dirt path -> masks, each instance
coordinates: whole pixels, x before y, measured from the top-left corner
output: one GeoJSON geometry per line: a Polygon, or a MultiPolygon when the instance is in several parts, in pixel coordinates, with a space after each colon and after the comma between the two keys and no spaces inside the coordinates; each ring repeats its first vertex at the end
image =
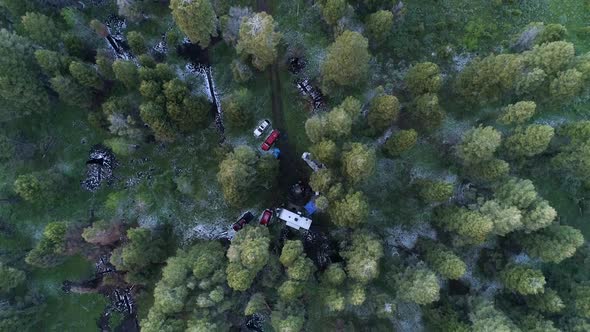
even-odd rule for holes
{"type": "MultiPolygon", "coordinates": [[[[267,75],[269,79],[271,90],[272,117],[273,127],[279,129],[281,133],[281,137],[276,146],[281,150],[280,159],[280,170],[279,185],[286,195],[291,185],[302,179],[307,175],[302,170],[306,168],[302,161],[296,154],[295,148],[290,144],[285,119],[283,107],[283,102],[281,92],[280,67],[278,63],[275,63],[267,69],[267,75]]],[[[266,12],[272,14],[269,6],[266,0],[257,0],[257,10],[266,12]]]]}

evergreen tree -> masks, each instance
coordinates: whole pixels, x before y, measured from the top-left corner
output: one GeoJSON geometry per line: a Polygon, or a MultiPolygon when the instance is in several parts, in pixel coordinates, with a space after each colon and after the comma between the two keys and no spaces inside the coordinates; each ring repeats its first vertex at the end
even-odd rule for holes
{"type": "Polygon", "coordinates": [[[229,261],[226,272],[228,285],[233,289],[239,291],[246,291],[251,285],[258,272],[267,264],[269,256],[269,245],[270,241],[268,229],[266,227],[252,226],[248,226],[237,232],[228,250],[226,255],[229,261]]]}
{"type": "Polygon", "coordinates": [[[370,56],[368,49],[368,40],[356,32],[352,32],[347,30],[342,33],[328,49],[328,54],[322,66],[322,72],[324,83],[334,83],[341,86],[352,86],[357,85],[363,81],[368,71],[368,63],[370,56]]]}
{"type": "Polygon", "coordinates": [[[350,150],[343,153],[342,157],[343,173],[351,183],[358,183],[368,178],[374,173],[376,160],[375,151],[367,146],[360,143],[352,143],[350,150]]]}
{"type": "Polygon", "coordinates": [[[398,285],[399,289],[398,294],[399,299],[403,301],[412,302],[421,305],[425,305],[439,300],[440,286],[436,276],[432,271],[424,267],[409,267],[400,275],[398,285]]]}
{"type": "Polygon", "coordinates": [[[518,128],[513,135],[509,136],[504,142],[506,149],[511,156],[516,157],[531,157],[539,154],[546,150],[550,142],[554,135],[554,130],[551,126],[545,125],[530,125],[525,128],[518,128]]]}
{"type": "Polygon", "coordinates": [[[423,62],[415,65],[410,68],[405,79],[409,90],[415,96],[419,96],[428,93],[437,93],[440,89],[442,85],[442,79],[439,68],[436,64],[429,62],[423,62]]]}
{"type": "MultiPolygon", "coordinates": [[[[351,239],[348,245],[340,254],[345,259],[346,265],[346,269],[348,276],[356,282],[364,285],[369,283],[379,276],[379,261],[384,255],[382,242],[374,235],[366,231],[358,230],[351,234],[351,239]]],[[[339,279],[340,271],[333,270],[330,275],[326,277],[333,284],[337,284],[339,279]]],[[[338,269],[337,266],[333,268],[338,269]]]]}
{"type": "Polygon", "coordinates": [[[210,1],[208,0],[194,0],[190,1],[180,0],[170,0],[170,7],[174,20],[178,26],[188,37],[194,43],[198,43],[203,49],[209,45],[211,36],[216,37],[217,33],[218,20],[210,1]]]}
{"type": "Polygon", "coordinates": [[[465,263],[454,253],[450,250],[441,245],[425,241],[423,246],[425,250],[424,259],[427,264],[436,272],[440,274],[442,277],[455,280],[458,279],[465,274],[467,267],[465,263]]]}
{"type": "Polygon", "coordinates": [[[546,282],[542,272],[539,270],[520,265],[513,265],[504,269],[500,274],[500,279],[504,284],[505,287],[520,294],[525,295],[544,293],[544,286],[546,282]]]}
{"type": "Polygon", "coordinates": [[[494,153],[501,143],[501,135],[498,131],[491,127],[480,127],[482,126],[472,129],[467,132],[457,150],[459,157],[467,164],[473,164],[492,159],[494,153]]]}
{"type": "Polygon", "coordinates": [[[52,19],[49,17],[40,13],[28,12],[21,19],[23,29],[32,41],[38,44],[51,49],[59,49],[60,39],[60,30],[52,19]]]}
{"type": "Polygon", "coordinates": [[[323,18],[329,25],[333,26],[345,15],[346,9],[348,5],[345,0],[326,0],[321,6],[321,10],[323,18]]]}
{"type": "Polygon", "coordinates": [[[6,120],[34,113],[44,112],[48,109],[49,101],[47,93],[43,86],[43,82],[38,76],[39,71],[34,56],[34,49],[28,40],[6,30],[1,28],[0,33],[0,98],[6,107],[2,107],[2,118],[6,120]]]}
{"type": "Polygon", "coordinates": [[[417,132],[413,129],[406,130],[401,130],[397,132],[385,142],[384,147],[385,152],[390,156],[395,157],[400,155],[414,147],[417,141],[418,136],[417,132]]]}
{"type": "Polygon", "coordinates": [[[272,16],[264,12],[254,14],[253,17],[245,18],[240,27],[239,34],[239,39],[236,48],[237,52],[245,56],[252,56],[252,62],[255,67],[261,71],[276,61],[277,55],[277,47],[282,37],[280,33],[276,32],[276,24],[272,16]]]}
{"type": "Polygon", "coordinates": [[[399,114],[400,106],[398,99],[394,96],[388,95],[381,95],[373,99],[368,117],[368,123],[371,128],[377,132],[381,132],[393,124],[399,114]]]}
{"type": "Polygon", "coordinates": [[[367,19],[366,26],[368,34],[375,42],[380,43],[384,42],[392,32],[394,20],[394,16],[392,12],[387,10],[381,10],[369,15],[367,19]]]}
{"type": "Polygon", "coordinates": [[[558,225],[553,225],[532,233],[521,238],[520,241],[524,249],[533,257],[537,257],[546,262],[558,263],[569,257],[573,256],[576,251],[584,242],[584,238],[580,231],[570,226],[558,225]]]}
{"type": "Polygon", "coordinates": [[[504,108],[502,113],[498,119],[499,122],[506,125],[513,124],[520,124],[524,123],[528,120],[535,114],[536,108],[536,103],[532,101],[521,101],[514,104],[510,104],[504,108]]]}
{"type": "Polygon", "coordinates": [[[329,212],[333,223],[340,227],[349,227],[354,228],[362,224],[366,223],[366,219],[368,215],[368,204],[364,195],[360,192],[354,192],[346,195],[342,200],[336,201],[334,203],[330,208],[329,212]]]}
{"type": "Polygon", "coordinates": [[[75,61],[70,63],[69,67],[69,71],[72,76],[81,84],[85,86],[100,90],[103,89],[104,85],[103,81],[100,77],[96,69],[91,66],[85,64],[80,62],[75,61]]]}

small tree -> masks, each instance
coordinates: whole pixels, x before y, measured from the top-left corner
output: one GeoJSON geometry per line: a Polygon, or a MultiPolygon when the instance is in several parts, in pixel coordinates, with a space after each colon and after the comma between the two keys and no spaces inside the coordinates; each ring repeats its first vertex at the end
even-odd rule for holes
{"type": "Polygon", "coordinates": [[[313,173],[310,179],[309,184],[313,190],[319,192],[326,193],[332,185],[334,181],[334,177],[331,170],[326,168],[323,168],[318,171],[313,173]]]}
{"type": "Polygon", "coordinates": [[[408,151],[414,147],[417,141],[418,133],[413,129],[409,129],[407,130],[401,130],[397,132],[385,142],[384,147],[385,152],[390,156],[394,157],[399,156],[405,152],[408,151]]]}
{"type": "Polygon", "coordinates": [[[538,294],[544,292],[545,279],[543,273],[539,270],[534,269],[520,265],[511,265],[500,272],[500,279],[504,284],[505,287],[520,294],[525,295],[538,294]]]}
{"type": "Polygon", "coordinates": [[[571,43],[563,41],[557,41],[535,46],[533,50],[527,54],[526,61],[530,63],[535,67],[539,67],[546,73],[549,75],[554,75],[565,68],[574,60],[575,52],[574,45],[571,43]]]}
{"type": "Polygon", "coordinates": [[[13,289],[17,287],[25,281],[26,277],[24,272],[20,270],[4,265],[4,263],[0,262],[0,293],[7,293],[13,289]]]}
{"type": "Polygon", "coordinates": [[[328,49],[328,54],[322,66],[322,72],[323,80],[327,83],[334,83],[341,86],[353,86],[362,82],[368,71],[368,63],[370,56],[368,49],[368,41],[360,34],[356,32],[352,32],[347,30],[342,33],[328,49]]]}
{"type": "Polygon", "coordinates": [[[174,20],[179,27],[188,37],[192,42],[197,43],[204,49],[209,45],[211,36],[216,37],[218,21],[212,5],[209,0],[193,0],[189,1],[181,0],[170,0],[170,6],[174,20]]]}
{"type": "Polygon", "coordinates": [[[412,302],[421,305],[425,305],[436,301],[439,299],[440,287],[436,275],[430,270],[424,267],[409,267],[399,276],[398,289],[399,287],[398,296],[402,301],[412,302]]]}
{"type": "Polygon", "coordinates": [[[325,118],[325,123],[323,128],[330,137],[336,139],[349,137],[351,134],[352,124],[352,120],[349,114],[344,110],[340,108],[335,108],[327,114],[325,118]]]}
{"type": "Polygon", "coordinates": [[[494,195],[498,201],[508,206],[515,206],[521,210],[526,210],[530,205],[538,199],[538,195],[532,181],[525,179],[511,178],[496,188],[494,195]]]}
{"type": "Polygon", "coordinates": [[[534,309],[544,313],[549,313],[549,314],[561,312],[565,307],[564,303],[555,290],[546,287],[543,293],[531,295],[526,297],[526,301],[528,306],[534,309]]]}
{"type": "Polygon", "coordinates": [[[390,11],[384,10],[380,10],[368,16],[366,26],[368,34],[375,42],[380,43],[384,42],[388,38],[392,31],[393,27],[394,19],[394,14],[390,11]]]}
{"type": "Polygon", "coordinates": [[[334,202],[330,207],[329,213],[333,223],[340,227],[347,227],[354,228],[365,223],[368,215],[368,204],[364,195],[360,192],[356,192],[351,194],[347,194],[342,200],[334,202]]]}
{"type": "Polygon", "coordinates": [[[138,72],[136,65],[130,61],[120,60],[116,60],[113,64],[112,68],[114,72],[116,79],[120,81],[129,89],[133,89],[137,87],[139,83],[138,72]]]}
{"type": "Polygon", "coordinates": [[[346,0],[326,0],[324,4],[321,7],[322,15],[324,19],[329,25],[333,26],[344,16],[348,4],[347,4],[346,0]]]}
{"type": "Polygon", "coordinates": [[[520,124],[524,123],[530,119],[535,113],[536,109],[536,103],[532,101],[521,101],[514,104],[510,104],[504,108],[502,113],[498,119],[499,122],[506,125],[513,124],[520,124]]]}
{"type": "Polygon", "coordinates": [[[342,157],[343,173],[352,183],[357,183],[363,181],[373,174],[375,168],[376,158],[374,150],[360,143],[352,143],[350,150],[344,153],[342,157]]]}
{"type": "Polygon", "coordinates": [[[81,84],[87,87],[93,88],[99,90],[103,89],[104,85],[103,81],[100,77],[96,69],[91,66],[85,64],[80,62],[75,61],[70,63],[69,67],[69,71],[72,76],[81,84]]]}
{"type": "Polygon", "coordinates": [[[259,12],[250,17],[243,20],[239,31],[239,39],[236,48],[237,52],[245,56],[252,56],[252,62],[255,67],[261,71],[276,61],[277,55],[277,47],[282,37],[280,33],[276,32],[276,24],[272,16],[264,12],[259,12]]]}
{"type": "Polygon", "coordinates": [[[427,93],[416,98],[414,102],[414,109],[411,115],[416,128],[422,131],[431,132],[435,130],[441,126],[444,119],[445,115],[439,103],[439,99],[437,95],[433,93],[427,93]]]}
{"type": "Polygon", "coordinates": [[[546,262],[558,263],[567,258],[573,256],[577,249],[584,243],[584,239],[582,233],[573,227],[561,225],[553,225],[540,230],[534,233],[524,236],[520,241],[525,250],[532,256],[537,257],[546,262]]]}
{"type": "Polygon", "coordinates": [[[449,200],[453,196],[454,187],[452,183],[442,181],[422,180],[417,181],[418,190],[418,194],[421,199],[427,203],[442,202],[449,200]]]}
{"type": "Polygon", "coordinates": [[[473,164],[492,159],[494,153],[501,143],[501,135],[498,131],[491,127],[481,127],[473,128],[466,133],[462,141],[457,148],[458,156],[467,164],[473,164]]]}
{"type": "Polygon", "coordinates": [[[465,274],[467,267],[465,263],[454,253],[450,250],[441,245],[437,245],[433,243],[430,243],[426,245],[424,257],[425,261],[435,272],[439,273],[442,277],[455,280],[458,279],[465,274]]]}
{"type": "Polygon", "coordinates": [[[22,16],[22,26],[29,38],[33,41],[48,48],[55,49],[59,48],[60,41],[60,30],[56,25],[54,21],[49,17],[39,13],[27,12],[26,15],[22,16]]]}
{"type": "Polygon", "coordinates": [[[468,173],[473,177],[481,181],[494,181],[499,180],[507,176],[510,170],[510,165],[503,160],[499,159],[491,159],[469,166],[468,173]]]}
{"type": "MultiPolygon", "coordinates": [[[[383,256],[383,246],[378,238],[374,235],[365,231],[357,230],[351,236],[351,240],[348,246],[341,252],[341,256],[346,260],[346,269],[348,276],[356,282],[362,285],[366,285],[379,276],[379,261],[383,256]]],[[[335,275],[328,276],[333,284],[339,283],[335,280],[340,278],[335,275]]],[[[339,274],[339,271],[331,271],[332,274],[339,274]]]]}
{"type": "Polygon", "coordinates": [[[581,317],[590,318],[590,286],[586,285],[576,285],[572,291],[572,295],[574,299],[574,304],[575,312],[581,317]]]}
{"type": "Polygon", "coordinates": [[[143,54],[146,53],[147,49],[146,45],[146,41],[144,37],[140,32],[135,31],[131,31],[127,33],[127,40],[132,52],[138,56],[143,54]]]}
{"type": "Polygon", "coordinates": [[[255,158],[255,154],[253,150],[245,145],[234,148],[234,152],[230,153],[220,164],[217,178],[222,188],[223,193],[226,200],[230,205],[238,206],[244,203],[253,185],[256,178],[255,158]]]}
{"type": "Polygon", "coordinates": [[[493,233],[497,235],[504,236],[509,233],[523,227],[522,215],[519,209],[513,206],[505,206],[495,200],[490,200],[483,204],[480,210],[484,215],[490,218],[493,222],[493,233]]]}
{"type": "Polygon", "coordinates": [[[53,76],[61,74],[65,74],[68,69],[68,60],[57,52],[47,50],[43,49],[35,50],[35,57],[39,65],[44,72],[49,76],[53,76]]]}
{"type": "Polygon", "coordinates": [[[508,137],[504,142],[505,147],[509,154],[516,158],[523,157],[531,157],[539,154],[546,150],[550,142],[554,135],[554,130],[551,126],[545,125],[530,125],[525,128],[518,128],[513,135],[508,137]]]}
{"type": "Polygon", "coordinates": [[[381,95],[373,99],[368,117],[368,123],[371,128],[377,132],[381,132],[393,124],[399,114],[400,106],[398,99],[394,96],[388,95],[381,95]]]}
{"type": "Polygon", "coordinates": [[[574,68],[558,73],[557,77],[551,82],[550,87],[550,93],[553,98],[558,101],[565,100],[572,98],[576,96],[583,90],[584,84],[583,76],[581,72],[574,68]]]}
{"type": "Polygon", "coordinates": [[[334,165],[337,161],[339,153],[337,145],[333,141],[329,140],[324,140],[310,147],[310,151],[313,158],[324,164],[329,165],[334,165]]]}
{"type": "Polygon", "coordinates": [[[226,255],[229,260],[229,264],[226,271],[228,285],[235,290],[240,291],[245,291],[250,287],[257,273],[267,264],[269,257],[269,247],[270,239],[267,227],[247,226],[236,234],[228,250],[226,255]]]}
{"type": "Polygon", "coordinates": [[[325,123],[326,122],[324,118],[317,115],[315,115],[307,119],[305,123],[305,130],[307,135],[311,142],[316,143],[320,142],[326,136],[325,123]]]}
{"type": "Polygon", "coordinates": [[[429,62],[422,63],[419,63],[411,67],[406,76],[406,83],[411,93],[415,96],[419,96],[428,93],[437,93],[440,89],[442,85],[442,79],[439,68],[436,64],[429,62]]]}

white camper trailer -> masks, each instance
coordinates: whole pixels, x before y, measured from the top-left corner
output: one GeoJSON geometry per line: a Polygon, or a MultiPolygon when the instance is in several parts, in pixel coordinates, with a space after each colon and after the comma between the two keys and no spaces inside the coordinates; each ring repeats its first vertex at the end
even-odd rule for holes
{"type": "Polygon", "coordinates": [[[312,220],[303,216],[300,214],[292,212],[286,209],[277,209],[277,215],[279,219],[285,221],[287,226],[291,227],[295,229],[302,229],[309,230],[310,226],[311,226],[312,220]]]}

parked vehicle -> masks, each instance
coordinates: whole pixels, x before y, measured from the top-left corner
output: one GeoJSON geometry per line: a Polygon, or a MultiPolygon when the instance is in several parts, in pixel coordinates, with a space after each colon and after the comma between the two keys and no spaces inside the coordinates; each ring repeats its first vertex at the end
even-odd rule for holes
{"type": "Polygon", "coordinates": [[[319,171],[320,169],[325,168],[325,165],[311,158],[311,153],[307,152],[304,152],[301,157],[311,169],[315,172],[319,171]]]}
{"type": "Polygon", "coordinates": [[[263,225],[268,225],[273,215],[273,213],[270,209],[266,209],[262,214],[261,218],[260,219],[260,224],[263,225]]]}
{"type": "Polygon", "coordinates": [[[264,132],[270,125],[270,121],[266,119],[265,119],[261,121],[257,128],[253,131],[255,137],[260,137],[264,132]]]}
{"type": "Polygon", "coordinates": [[[261,145],[261,149],[264,151],[268,151],[271,147],[276,141],[279,137],[280,136],[280,132],[276,129],[274,129],[261,145]]]}
{"type": "Polygon", "coordinates": [[[249,211],[245,213],[244,213],[237,222],[233,224],[232,228],[236,231],[238,231],[244,227],[247,224],[254,219],[254,215],[250,212],[249,211]]]}

